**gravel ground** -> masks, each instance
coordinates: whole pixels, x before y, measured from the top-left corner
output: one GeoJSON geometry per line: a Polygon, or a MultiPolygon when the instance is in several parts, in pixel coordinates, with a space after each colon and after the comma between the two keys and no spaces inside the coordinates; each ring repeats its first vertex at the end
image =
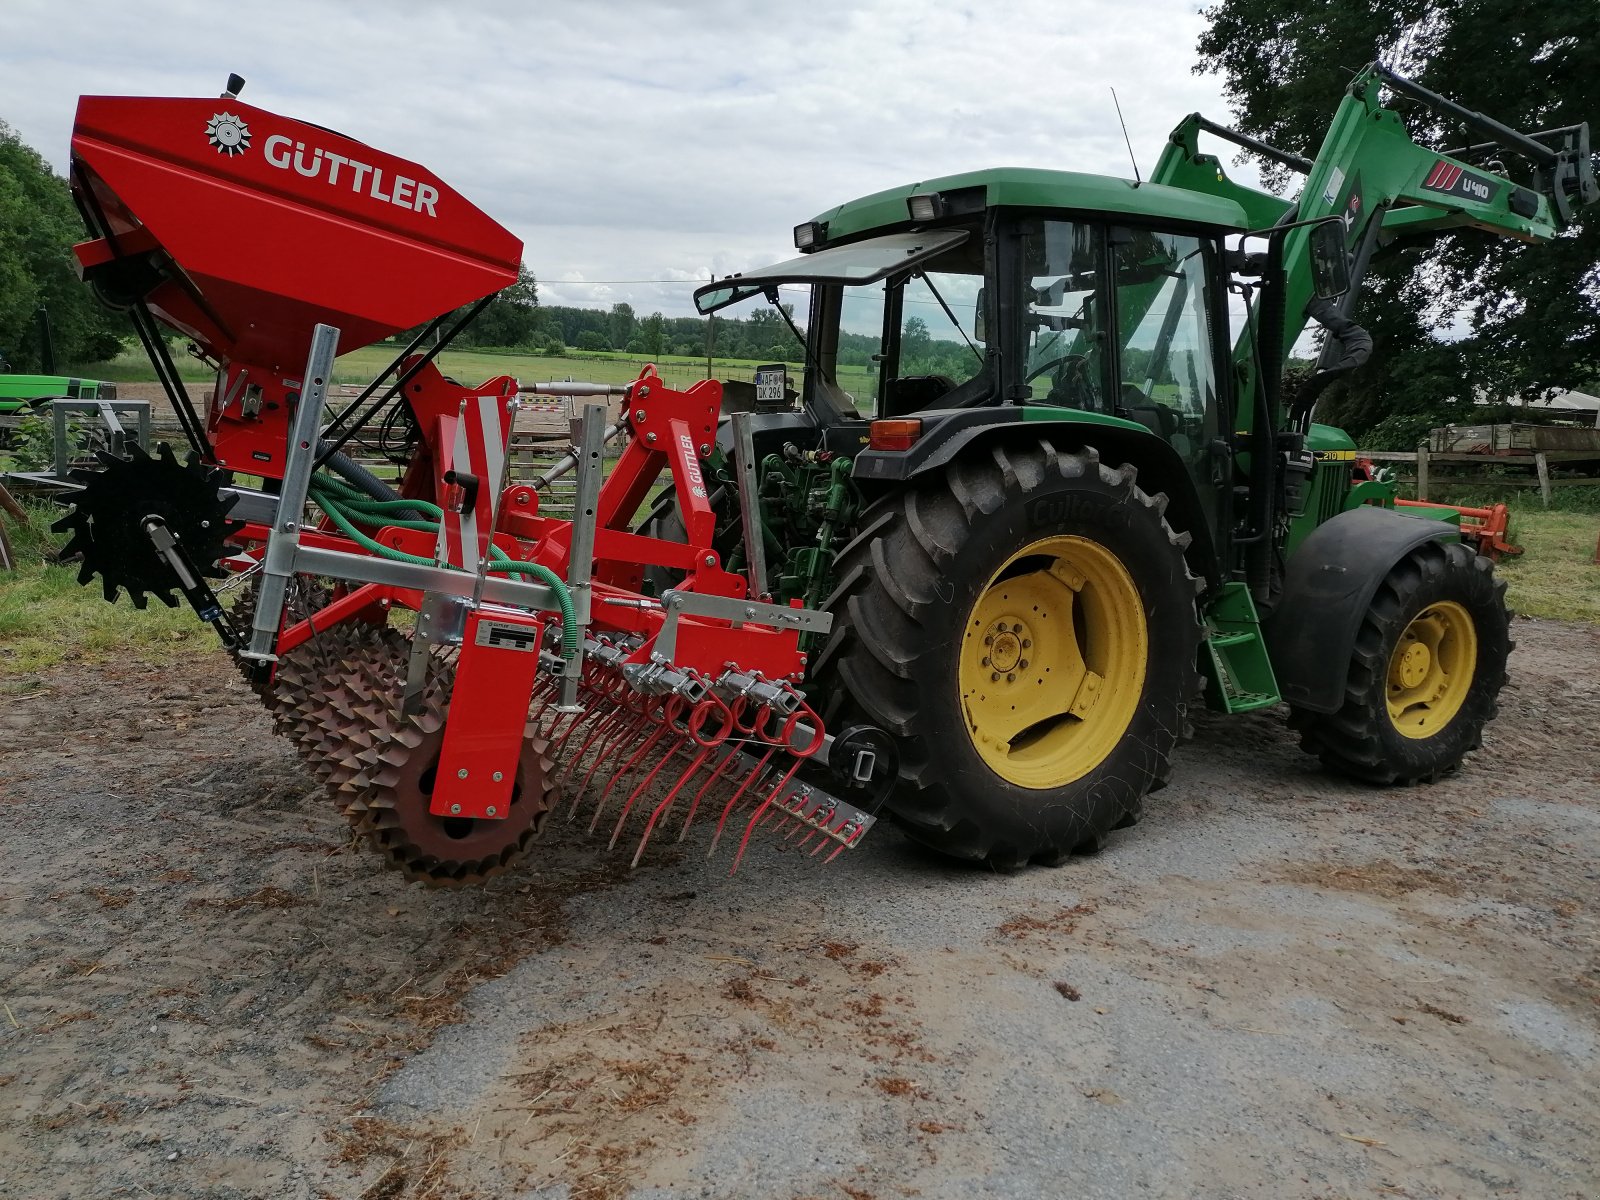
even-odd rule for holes
{"type": "Polygon", "coordinates": [[[1586,1197],[1600,1194],[1600,866],[1600,630],[1523,620],[1504,715],[1462,774],[1429,788],[1382,792],[1329,779],[1296,750],[1278,715],[1203,720],[1171,787],[1098,857],[1006,877],[932,861],[886,829],[828,867],[762,846],[731,880],[698,839],[653,849],[638,871],[565,826],[527,869],[473,892],[438,893],[407,886],[357,847],[219,655],[173,667],[64,668],[0,707],[0,1197],[635,1197],[1183,1197],[1586,1197]]]}

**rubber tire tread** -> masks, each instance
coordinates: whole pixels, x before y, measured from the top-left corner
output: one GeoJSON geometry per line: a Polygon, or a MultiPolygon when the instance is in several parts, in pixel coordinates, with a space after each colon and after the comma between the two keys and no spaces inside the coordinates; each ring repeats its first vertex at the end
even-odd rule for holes
{"type": "Polygon", "coordinates": [[[1175,745],[1191,734],[1187,712],[1200,687],[1196,664],[1202,628],[1194,598],[1202,585],[1189,570],[1183,554],[1191,539],[1165,522],[1166,496],[1140,490],[1134,466],[1103,464],[1093,448],[1064,452],[1043,438],[1023,444],[991,444],[957,460],[941,475],[878,499],[863,515],[859,532],[836,563],[837,588],[825,606],[835,617],[835,627],[813,668],[830,730],[864,719],[899,739],[902,779],[888,806],[909,837],[945,855],[1011,871],[1032,863],[1058,866],[1075,853],[1098,852],[1111,830],[1129,827],[1142,816],[1144,796],[1169,781],[1175,745]],[[1150,645],[1146,690],[1127,736],[1099,767],[1080,780],[1047,793],[1010,785],[982,764],[961,719],[953,687],[960,630],[978,593],[998,565],[1022,546],[1055,533],[1091,533],[1092,529],[1070,519],[1042,527],[1028,517],[1032,504],[1082,503],[1111,521],[1112,539],[1139,550],[1150,645]],[[928,696],[948,691],[957,710],[945,720],[930,711],[928,696]]]}

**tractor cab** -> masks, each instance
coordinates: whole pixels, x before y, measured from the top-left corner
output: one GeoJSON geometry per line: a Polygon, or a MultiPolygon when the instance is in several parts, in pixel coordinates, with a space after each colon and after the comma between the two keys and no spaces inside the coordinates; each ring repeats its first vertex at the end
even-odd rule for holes
{"type": "Polygon", "coordinates": [[[1020,420],[1105,426],[1099,437],[1158,454],[1197,506],[1196,524],[1214,530],[1225,519],[1232,473],[1215,448],[1231,427],[1230,323],[1224,237],[1244,232],[1248,222],[1239,204],[1185,190],[1068,172],[1011,170],[956,177],[864,198],[795,228],[798,258],[714,282],[695,294],[700,311],[708,313],[747,300],[807,288],[805,408],[822,425],[872,423],[854,471],[859,481],[906,479],[924,467],[930,451],[999,424],[1020,420]]]}

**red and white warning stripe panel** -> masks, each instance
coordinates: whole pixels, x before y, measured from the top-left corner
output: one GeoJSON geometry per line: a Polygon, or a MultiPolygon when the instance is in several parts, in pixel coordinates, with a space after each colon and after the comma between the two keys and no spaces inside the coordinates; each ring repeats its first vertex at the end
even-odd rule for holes
{"type": "Polygon", "coordinates": [[[501,396],[478,396],[464,399],[451,442],[450,461],[441,467],[448,478],[453,471],[453,483],[448,490],[436,553],[442,562],[475,572],[479,562],[487,558],[495,520],[495,507],[504,478],[508,446],[514,413],[512,407],[501,396]]]}

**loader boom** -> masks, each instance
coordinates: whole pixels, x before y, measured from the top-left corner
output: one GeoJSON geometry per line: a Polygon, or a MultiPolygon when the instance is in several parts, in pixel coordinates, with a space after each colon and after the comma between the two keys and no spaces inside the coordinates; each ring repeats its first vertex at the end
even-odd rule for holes
{"type": "MultiPolygon", "coordinates": [[[[1151,181],[1235,200],[1262,230],[1276,224],[1334,216],[1343,218],[1353,286],[1338,307],[1345,317],[1353,311],[1362,275],[1375,249],[1396,239],[1468,228],[1528,242],[1546,242],[1572,221],[1575,208],[1600,198],[1594,175],[1587,124],[1531,134],[1522,133],[1446,99],[1375,63],[1354,77],[1314,160],[1306,160],[1191,114],[1172,132],[1151,181]],[[1217,134],[1306,177],[1297,200],[1291,201],[1230,181],[1217,158],[1197,149],[1200,132],[1217,134]],[[1379,93],[1386,87],[1460,123],[1486,141],[1443,153],[1418,144],[1395,111],[1383,107],[1379,93]],[[1525,183],[1516,182],[1498,159],[1492,166],[1479,161],[1489,154],[1526,162],[1530,170],[1525,183]]],[[[1282,251],[1282,330],[1271,350],[1275,362],[1282,363],[1306,326],[1313,289],[1308,243],[1312,229],[1304,226],[1285,235],[1282,251]]],[[[1238,342],[1236,358],[1248,364],[1252,351],[1248,333],[1238,342]]]]}

